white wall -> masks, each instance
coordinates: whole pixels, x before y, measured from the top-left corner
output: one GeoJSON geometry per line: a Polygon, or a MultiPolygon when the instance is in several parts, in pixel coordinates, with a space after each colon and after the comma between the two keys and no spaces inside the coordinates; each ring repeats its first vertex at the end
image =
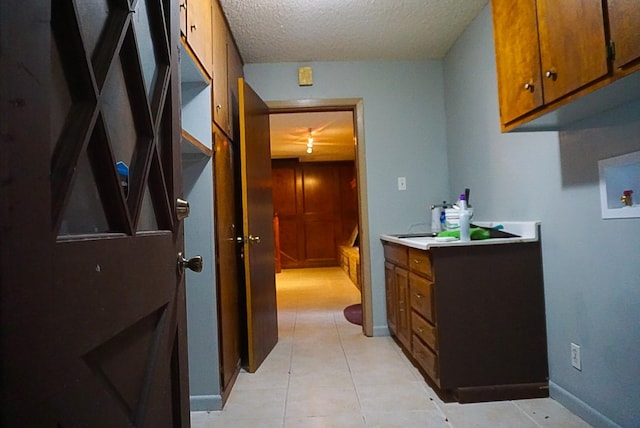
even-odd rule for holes
{"type": "Polygon", "coordinates": [[[310,99],[363,98],[364,108],[364,124],[366,159],[372,276],[372,295],[374,335],[387,334],[384,283],[384,260],[379,235],[383,233],[406,232],[413,223],[430,223],[429,205],[445,199],[449,193],[446,159],[445,126],[442,69],[442,61],[419,62],[336,62],[297,64],[251,64],[244,66],[245,79],[265,101],[310,99]],[[297,70],[299,65],[313,66],[313,87],[298,87],[297,70]],[[407,178],[407,191],[397,191],[397,179],[400,175],[407,178]]]}
{"type": "Polygon", "coordinates": [[[554,397],[595,426],[640,426],[640,219],[601,220],[597,160],[640,150],[640,103],[636,102],[578,124],[572,131],[500,134],[490,7],[488,5],[447,54],[444,65],[448,152],[451,186],[454,191],[471,186],[474,215],[482,219],[515,220],[542,220],[543,251],[551,392],[554,397]],[[570,342],[579,343],[582,353],[582,372],[572,368],[570,362],[570,342]]]}

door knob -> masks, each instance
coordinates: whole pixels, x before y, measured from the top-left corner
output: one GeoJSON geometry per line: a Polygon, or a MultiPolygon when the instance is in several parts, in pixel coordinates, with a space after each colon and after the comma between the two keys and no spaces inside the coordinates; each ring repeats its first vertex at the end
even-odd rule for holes
{"type": "Polygon", "coordinates": [[[251,244],[256,244],[261,242],[261,237],[257,236],[250,235],[245,237],[239,236],[235,240],[239,243],[249,242],[251,244]]]}
{"type": "Polygon", "coordinates": [[[185,267],[195,272],[201,272],[203,268],[203,261],[202,257],[198,255],[188,259],[185,258],[182,252],[178,252],[178,269],[180,273],[184,273],[185,267]]]}
{"type": "Polygon", "coordinates": [[[180,221],[186,218],[190,215],[190,206],[188,201],[178,198],[176,204],[176,215],[178,220],[180,221]]]}

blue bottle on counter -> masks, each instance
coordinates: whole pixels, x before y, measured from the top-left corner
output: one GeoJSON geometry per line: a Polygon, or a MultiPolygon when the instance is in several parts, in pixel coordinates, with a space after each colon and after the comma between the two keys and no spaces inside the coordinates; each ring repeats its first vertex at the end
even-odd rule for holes
{"type": "Polygon", "coordinates": [[[464,194],[461,194],[459,200],[458,205],[460,209],[460,241],[470,241],[470,217],[469,212],[467,208],[466,198],[464,194]]]}

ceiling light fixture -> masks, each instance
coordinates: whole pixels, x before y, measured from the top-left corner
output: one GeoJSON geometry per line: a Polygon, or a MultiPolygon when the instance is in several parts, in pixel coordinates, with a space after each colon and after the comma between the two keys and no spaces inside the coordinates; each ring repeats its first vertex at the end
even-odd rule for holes
{"type": "Polygon", "coordinates": [[[311,132],[312,134],[312,128],[309,128],[308,140],[307,144],[307,148],[306,152],[309,154],[312,154],[313,152],[313,138],[311,132]]]}

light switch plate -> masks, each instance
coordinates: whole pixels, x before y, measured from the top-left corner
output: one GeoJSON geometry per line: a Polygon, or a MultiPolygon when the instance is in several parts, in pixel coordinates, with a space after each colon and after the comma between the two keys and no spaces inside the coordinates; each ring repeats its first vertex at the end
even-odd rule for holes
{"type": "Polygon", "coordinates": [[[397,180],[398,185],[398,189],[399,191],[403,191],[406,190],[406,177],[398,177],[397,180]]]}

